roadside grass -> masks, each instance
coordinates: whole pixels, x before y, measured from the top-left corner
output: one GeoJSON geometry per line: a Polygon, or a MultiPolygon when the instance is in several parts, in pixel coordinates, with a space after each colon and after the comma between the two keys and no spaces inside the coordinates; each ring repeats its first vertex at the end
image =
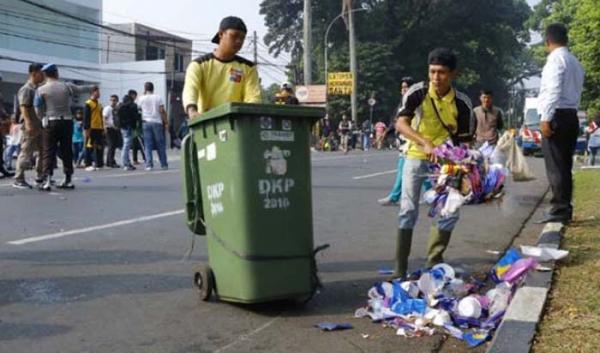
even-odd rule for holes
{"type": "Polygon", "coordinates": [[[600,353],[600,171],[581,171],[576,173],[574,201],[575,207],[575,220],[567,229],[561,247],[570,251],[569,257],[558,264],[548,304],[532,349],[532,353],[600,353]]]}

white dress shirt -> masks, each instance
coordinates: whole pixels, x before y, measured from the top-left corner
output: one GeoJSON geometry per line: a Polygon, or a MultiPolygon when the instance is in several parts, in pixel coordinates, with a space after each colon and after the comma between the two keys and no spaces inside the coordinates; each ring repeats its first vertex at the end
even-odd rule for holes
{"type": "Polygon", "coordinates": [[[114,123],[115,109],[109,105],[105,107],[104,106],[103,113],[104,123],[106,128],[112,128],[114,127],[114,123]]]}
{"type": "Polygon", "coordinates": [[[555,113],[556,109],[578,109],[580,103],[583,86],[585,72],[581,64],[569,51],[566,47],[560,47],[551,52],[543,69],[541,79],[541,84],[539,96],[539,110],[542,121],[551,121],[555,113]]]}

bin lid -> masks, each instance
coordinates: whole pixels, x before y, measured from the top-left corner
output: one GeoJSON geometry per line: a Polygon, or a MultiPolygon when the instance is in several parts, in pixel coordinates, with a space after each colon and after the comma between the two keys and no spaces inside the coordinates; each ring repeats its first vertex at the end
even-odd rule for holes
{"type": "Polygon", "coordinates": [[[193,126],[199,123],[231,115],[235,115],[240,117],[244,117],[249,115],[264,116],[274,116],[289,117],[308,118],[314,120],[320,119],[325,116],[325,108],[307,107],[292,105],[257,104],[242,103],[226,103],[212,109],[189,122],[189,126],[193,126]]]}

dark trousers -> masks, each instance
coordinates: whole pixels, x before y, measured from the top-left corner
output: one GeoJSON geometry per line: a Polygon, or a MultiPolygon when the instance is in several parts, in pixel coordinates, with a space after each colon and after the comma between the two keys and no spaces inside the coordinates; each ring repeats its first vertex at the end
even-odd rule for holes
{"type": "Polygon", "coordinates": [[[107,151],[106,162],[107,166],[111,167],[116,165],[115,157],[115,153],[116,149],[122,147],[121,139],[121,135],[119,130],[115,128],[106,128],[106,137],[107,151]]]}
{"type": "Polygon", "coordinates": [[[61,157],[63,164],[63,170],[65,175],[73,175],[73,157],[72,144],[73,124],[71,120],[54,120],[48,122],[48,126],[43,129],[43,170],[44,176],[51,176],[56,162],[57,154],[61,157]]]}
{"type": "Polygon", "coordinates": [[[85,163],[86,167],[92,165],[92,161],[95,162],[95,166],[98,168],[104,167],[104,159],[103,155],[104,149],[104,130],[95,129],[91,129],[89,138],[85,145],[86,150],[85,163]]]}
{"type": "Polygon", "coordinates": [[[577,116],[577,111],[573,109],[557,109],[551,123],[553,134],[549,139],[542,139],[542,149],[544,156],[547,176],[550,184],[553,196],[551,200],[551,208],[549,212],[549,216],[558,220],[571,220],[573,210],[572,206],[573,184],[572,176],[573,158],[575,151],[579,129],[579,122],[577,116]]]}

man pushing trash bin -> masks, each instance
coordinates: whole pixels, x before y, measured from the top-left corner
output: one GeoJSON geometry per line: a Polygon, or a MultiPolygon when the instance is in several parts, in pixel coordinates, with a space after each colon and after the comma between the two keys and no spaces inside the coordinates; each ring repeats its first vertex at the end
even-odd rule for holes
{"type": "Polygon", "coordinates": [[[213,37],[212,42],[219,45],[213,52],[193,60],[187,68],[183,93],[183,102],[187,115],[191,119],[209,110],[222,104],[231,102],[252,103],[261,103],[261,92],[256,64],[242,57],[237,55],[243,46],[247,31],[246,24],[238,17],[226,17],[221,21],[218,33],[213,37]]]}

